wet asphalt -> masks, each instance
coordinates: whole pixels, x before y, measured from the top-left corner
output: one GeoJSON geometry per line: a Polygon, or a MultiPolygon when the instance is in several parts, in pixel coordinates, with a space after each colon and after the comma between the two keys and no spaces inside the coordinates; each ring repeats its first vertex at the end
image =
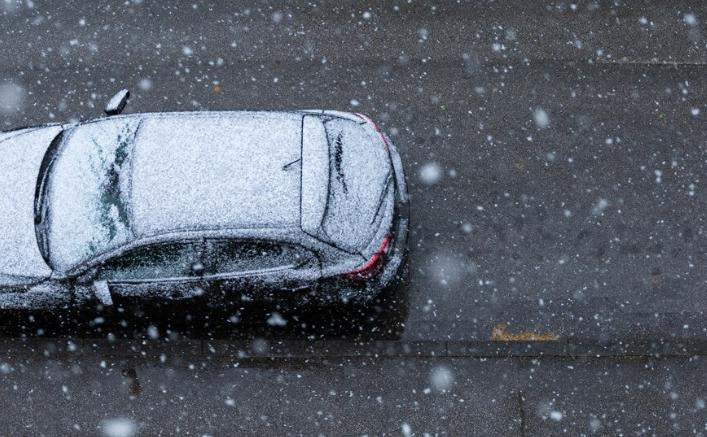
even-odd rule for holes
{"type": "Polygon", "coordinates": [[[321,108],[363,112],[377,120],[403,154],[411,195],[410,271],[403,304],[383,321],[349,322],[346,311],[316,312],[302,321],[290,314],[285,329],[267,326],[268,311],[256,311],[233,324],[224,316],[207,317],[207,328],[190,329],[153,315],[89,332],[61,326],[56,335],[36,331],[44,325],[26,319],[5,329],[5,341],[22,344],[0,357],[7,428],[31,434],[98,433],[103,418],[130,417],[142,433],[249,434],[399,435],[408,433],[500,435],[587,434],[691,434],[705,431],[703,368],[707,322],[705,227],[705,79],[707,6],[698,2],[486,2],[455,4],[337,2],[286,7],[269,1],[244,4],[198,2],[171,6],[156,2],[29,4],[0,2],[0,128],[99,117],[105,100],[123,86],[133,93],[126,112],[321,108]],[[147,334],[156,325],[161,337],[142,346],[124,338],[147,334]],[[224,353],[210,352],[209,341],[231,344],[224,353]],[[116,338],[106,350],[90,346],[116,338]],[[129,387],[137,377],[141,390],[131,394],[129,387]],[[60,353],[68,342],[78,347],[60,353]]]}

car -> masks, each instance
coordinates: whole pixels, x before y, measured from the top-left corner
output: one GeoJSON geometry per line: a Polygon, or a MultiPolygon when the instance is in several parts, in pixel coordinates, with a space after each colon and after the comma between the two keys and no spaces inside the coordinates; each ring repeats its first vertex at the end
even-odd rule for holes
{"type": "Polygon", "coordinates": [[[126,302],[204,300],[217,306],[261,299],[271,301],[299,299],[323,303],[368,303],[385,289],[399,283],[406,256],[409,201],[401,158],[394,144],[369,117],[362,114],[323,110],[305,110],[286,112],[196,112],[119,114],[88,121],[26,128],[0,133],[2,207],[0,211],[0,309],[43,309],[95,304],[106,308],[126,302]]]}

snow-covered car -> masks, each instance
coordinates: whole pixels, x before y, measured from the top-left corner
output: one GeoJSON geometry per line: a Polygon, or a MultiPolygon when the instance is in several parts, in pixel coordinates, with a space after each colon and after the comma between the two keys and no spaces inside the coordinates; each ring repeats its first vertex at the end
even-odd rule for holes
{"type": "Polygon", "coordinates": [[[368,302],[398,279],[406,254],[408,196],[400,156],[390,139],[367,116],[345,112],[310,110],[289,112],[197,112],[118,115],[86,122],[41,126],[0,133],[0,200],[0,308],[47,308],[94,302],[107,306],[126,301],[204,299],[217,303],[237,302],[243,298],[286,299],[295,295],[326,302],[368,302]]]}

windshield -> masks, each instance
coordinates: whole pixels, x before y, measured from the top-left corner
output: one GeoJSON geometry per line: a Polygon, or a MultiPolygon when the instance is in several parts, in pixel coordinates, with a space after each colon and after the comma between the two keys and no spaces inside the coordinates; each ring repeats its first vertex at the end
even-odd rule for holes
{"type": "Polygon", "coordinates": [[[66,132],[55,147],[51,147],[44,159],[47,163],[40,176],[35,212],[38,240],[48,262],[54,269],[65,271],[96,255],[117,247],[127,242],[130,235],[127,197],[129,182],[129,162],[130,152],[141,120],[133,117],[117,119],[105,120],[78,126],[66,132]]]}

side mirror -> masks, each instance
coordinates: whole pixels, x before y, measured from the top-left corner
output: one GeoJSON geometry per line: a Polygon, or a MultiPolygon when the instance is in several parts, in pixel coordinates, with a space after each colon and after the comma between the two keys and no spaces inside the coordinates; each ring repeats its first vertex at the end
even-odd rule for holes
{"type": "Polygon", "coordinates": [[[109,116],[117,115],[121,113],[125,107],[130,96],[129,90],[123,89],[114,95],[108,102],[104,110],[105,114],[109,116]]]}
{"type": "Polygon", "coordinates": [[[109,306],[113,305],[113,303],[108,282],[104,280],[93,281],[93,288],[94,294],[99,301],[105,306],[109,306]]]}

